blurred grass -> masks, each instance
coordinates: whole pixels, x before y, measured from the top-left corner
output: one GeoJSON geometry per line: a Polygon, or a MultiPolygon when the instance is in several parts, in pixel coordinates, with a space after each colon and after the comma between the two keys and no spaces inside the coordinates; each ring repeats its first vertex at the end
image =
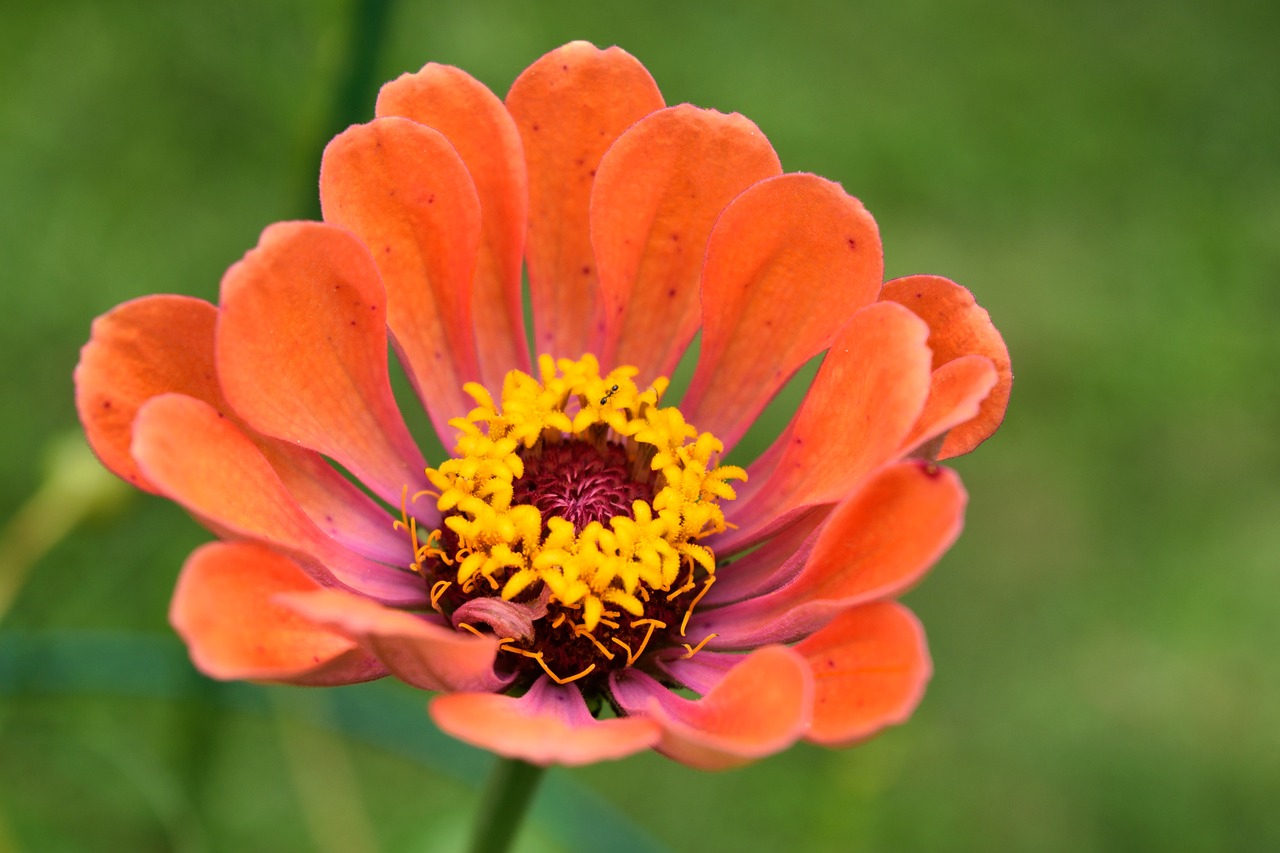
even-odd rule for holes
{"type": "MultiPolygon", "coordinates": [[[[1007,423],[991,443],[957,464],[973,496],[964,538],[909,600],[930,631],[936,677],[915,720],[852,752],[801,748],[730,775],[702,776],[654,755],[557,774],[599,792],[675,849],[934,850],[1273,849],[1280,846],[1280,770],[1279,598],[1272,593],[1280,560],[1280,378],[1280,244],[1279,67],[1273,57],[1280,10],[1267,2],[1077,3],[944,2],[764,4],[409,3],[399,3],[377,80],[436,61],[462,65],[501,94],[525,65],[570,37],[620,44],[647,64],[668,99],[746,113],[776,145],[785,166],[838,179],[878,217],[891,274],[943,273],[971,287],[1007,336],[1018,377],[1007,423]]],[[[347,6],[334,0],[243,5],[83,1],[5,9],[0,33],[0,241],[6,309],[0,317],[0,518],[10,517],[40,485],[40,453],[48,438],[74,423],[69,376],[92,317],[125,299],[162,290],[215,298],[218,278],[272,220],[294,216],[297,177],[338,81],[347,6]]],[[[307,849],[311,845],[275,718],[159,697],[37,694],[3,698],[0,717],[0,817],[11,841],[30,850],[307,849]],[[217,730],[203,784],[193,796],[181,759],[192,713],[217,730]]],[[[122,518],[88,524],[42,559],[6,620],[13,631],[143,631],[177,651],[164,623],[168,596],[181,559],[207,535],[171,506],[140,498],[122,518]]],[[[477,795],[463,782],[378,744],[349,740],[354,783],[385,850],[450,849],[477,795]]],[[[526,849],[555,849],[568,835],[537,819],[526,849]]],[[[290,702],[324,701],[300,690],[290,702]]]]}

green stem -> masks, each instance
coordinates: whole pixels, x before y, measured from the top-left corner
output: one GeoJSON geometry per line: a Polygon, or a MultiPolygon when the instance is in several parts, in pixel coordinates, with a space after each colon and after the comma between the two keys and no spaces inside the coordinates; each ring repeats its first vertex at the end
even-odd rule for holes
{"type": "Polygon", "coordinates": [[[482,802],[470,848],[471,853],[504,853],[508,850],[545,769],[517,759],[499,759],[492,771],[482,802]]]}

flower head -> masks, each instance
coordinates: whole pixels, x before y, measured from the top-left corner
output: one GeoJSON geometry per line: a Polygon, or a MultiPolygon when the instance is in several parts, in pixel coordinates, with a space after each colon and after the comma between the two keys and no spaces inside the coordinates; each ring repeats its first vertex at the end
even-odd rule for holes
{"type": "Polygon", "coordinates": [[[1011,379],[1004,342],[967,290],[941,277],[913,276],[884,283],[880,237],[870,214],[838,185],[809,174],[784,174],[770,144],[748,119],[683,105],[667,108],[647,71],[624,51],[575,42],[549,53],[520,75],[504,102],[460,69],[431,64],[382,88],[374,121],[344,131],[325,150],[320,183],[324,222],[280,222],[223,278],[218,306],[184,296],[145,296],[99,317],[76,372],[78,409],[91,445],[107,467],[139,487],[175,500],[220,537],[187,559],[170,614],[199,668],[212,676],[332,686],[389,676],[435,692],[429,712],[446,732],[499,753],[541,763],[584,763],[653,748],[694,767],[719,768],[747,762],[797,741],[849,745],[911,714],[931,670],[920,624],[894,598],[918,579],[959,534],[965,497],[956,475],[936,462],[973,449],[1002,419],[1011,379]],[[775,443],[744,470],[722,458],[800,365],[826,351],[807,397],[775,443]],[[389,341],[452,456],[427,464],[400,415],[388,378],[389,341]],[[698,366],[679,404],[666,400],[670,373],[700,330],[698,366]],[[521,294],[522,260],[529,279],[536,359],[527,351],[521,294]]]}

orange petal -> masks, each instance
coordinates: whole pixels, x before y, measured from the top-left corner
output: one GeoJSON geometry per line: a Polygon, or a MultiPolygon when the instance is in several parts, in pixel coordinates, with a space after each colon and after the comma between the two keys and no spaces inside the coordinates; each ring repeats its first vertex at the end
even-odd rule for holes
{"type": "Polygon", "coordinates": [[[606,335],[599,349],[602,363],[637,365],[643,378],[671,374],[700,323],[698,288],[707,240],[716,219],[731,200],[753,183],[782,173],[777,155],[754,123],[738,114],[727,115],[685,104],[654,112],[626,131],[602,158],[590,201],[591,236],[599,271],[606,335]]]}
{"type": "Polygon", "coordinates": [[[902,446],[905,452],[925,445],[956,427],[971,420],[979,414],[981,404],[988,396],[999,380],[998,371],[988,357],[979,355],[959,356],[932,371],[929,396],[920,417],[902,446]]]}
{"type": "Polygon", "coordinates": [[[773,395],[803,363],[824,349],[855,311],[877,298],[883,274],[883,256],[876,224],[858,200],[846,194],[838,184],[807,174],[787,174],[757,183],[733,200],[716,223],[708,245],[701,290],[703,325],[699,363],[681,407],[690,423],[714,434],[730,449],[773,395]]]}
{"type": "Polygon", "coordinates": [[[153,492],[155,488],[141,475],[129,452],[137,407],[156,394],[180,392],[217,405],[220,400],[212,348],[216,309],[205,301],[185,296],[155,295],[126,302],[94,320],[89,342],[84,346],[74,374],[77,410],[91,448],[109,470],[140,488],[153,492]]]}
{"type": "Polygon", "coordinates": [[[718,608],[696,611],[686,632],[695,637],[717,634],[707,647],[714,649],[745,649],[772,642],[792,642],[819,629],[842,612],[861,604],[898,595],[916,583],[957,537],[961,528],[966,496],[956,473],[924,462],[907,461],[882,469],[855,495],[834,510],[805,565],[793,581],[763,596],[718,608]]]}
{"type": "Polygon", "coordinates": [[[528,208],[528,189],[523,150],[515,124],[503,103],[488,88],[459,68],[430,63],[415,74],[406,74],[382,87],[377,100],[377,116],[402,116],[442,132],[462,158],[474,183],[482,214],[480,242],[473,286],[472,304],[481,380],[489,388],[499,388],[510,369],[529,370],[530,360],[526,343],[521,292],[522,261],[528,208]]]}
{"type": "MultiPolygon", "coordinates": [[[[217,386],[214,353],[216,308],[201,300],[183,296],[158,295],[127,302],[96,320],[76,371],[77,404],[91,446],[109,469],[150,492],[156,489],[143,478],[129,452],[137,408],[153,396],[177,392],[205,401],[224,414],[233,414],[217,386]]],[[[330,535],[366,556],[403,565],[412,560],[406,538],[391,529],[387,513],[313,452],[249,431],[249,437],[262,449],[288,489],[309,516],[330,535]]]]}
{"type": "Polygon", "coordinates": [[[748,468],[748,488],[725,516],[739,527],[717,538],[716,550],[732,551],[760,540],[781,519],[801,508],[838,502],[851,493],[868,474],[901,454],[901,446],[922,412],[929,390],[931,353],[925,344],[928,327],[909,311],[894,303],[874,303],[859,311],[842,330],[828,352],[799,411],[777,442],[785,446],[766,477],[748,468]]]}
{"type": "Polygon", "coordinates": [[[386,297],[373,262],[364,246],[345,230],[322,223],[279,223],[264,230],[259,245],[224,275],[216,341],[217,365],[223,391],[235,411],[255,429],[320,452],[340,463],[389,503],[397,506],[406,483],[411,493],[427,487],[422,457],[402,420],[391,391],[387,369],[386,297]]]}
{"type": "Polygon", "coordinates": [[[929,345],[933,351],[934,369],[958,357],[973,354],[987,356],[995,366],[999,377],[997,383],[983,402],[975,418],[949,431],[937,458],[944,459],[969,452],[992,434],[1003,420],[1011,389],[1012,375],[1008,350],[986,311],[977,305],[972,294],[964,287],[939,276],[916,275],[895,279],[885,285],[881,298],[904,304],[928,323],[930,330],[929,345]]]}
{"type": "Polygon", "coordinates": [[[811,664],[815,681],[813,721],[805,738],[829,747],[847,747],[864,740],[886,726],[905,723],[919,703],[933,670],[922,627],[910,610],[896,602],[880,602],[850,610],[795,647],[811,664]]]}
{"type": "Polygon", "coordinates": [[[597,336],[597,267],[590,239],[588,217],[592,186],[602,155],[631,124],[665,105],[649,72],[634,58],[615,46],[602,51],[587,42],[576,41],[548,53],[523,72],[514,83],[505,102],[519,129],[529,170],[529,223],[526,252],[535,328],[535,350],[560,357],[579,358],[597,336]]]}
{"type": "Polygon", "coordinates": [[[467,168],[447,139],[439,132],[404,118],[390,117],[351,127],[333,139],[325,149],[321,170],[320,191],[325,220],[352,231],[371,252],[386,289],[387,322],[411,380],[447,445],[454,433],[447,420],[465,415],[475,404],[462,390],[463,383],[479,379],[472,319],[472,286],[481,228],[479,199],[467,168]]]}
{"type": "Polygon", "coordinates": [[[278,596],[276,600],[312,622],[328,627],[355,640],[377,657],[393,675],[411,685],[425,690],[472,691],[490,692],[506,687],[512,679],[499,677],[494,671],[494,660],[498,650],[497,639],[459,633],[419,615],[384,607],[370,600],[338,590],[328,589],[278,596]]]}
{"type": "Polygon", "coordinates": [[[810,722],[814,686],[809,665],[792,649],[769,645],[746,656],[699,700],[684,699],[647,674],[631,669],[620,670],[610,677],[614,699],[630,714],[649,716],[662,724],[663,734],[659,752],[696,769],[717,770],[739,766],[787,748],[799,738],[810,722]]]}
{"type": "Polygon", "coordinates": [[[386,668],[347,638],[318,626],[272,601],[275,594],[317,589],[319,585],[291,560],[269,549],[248,543],[210,543],[193,552],[182,568],[170,610],[170,623],[188,646],[194,665],[208,676],[221,679],[249,679],[318,685],[350,684],[386,676],[386,668]]]}
{"type": "Polygon", "coordinates": [[[661,737],[661,729],[655,721],[644,718],[616,718],[597,720],[592,717],[576,685],[559,685],[544,675],[520,698],[489,693],[455,693],[436,697],[429,706],[432,718],[443,731],[459,739],[509,758],[516,758],[543,766],[557,764],[574,766],[622,758],[656,745],[661,737]]]}
{"type": "Polygon", "coordinates": [[[135,420],[132,453],[143,473],[163,495],[177,502],[222,535],[253,540],[273,546],[296,558],[323,581],[335,580],[363,593],[396,603],[421,604],[426,596],[422,580],[413,573],[372,562],[353,553],[325,535],[302,511],[256,446],[230,420],[205,403],[176,393],[153,398],[141,407],[135,420]]]}

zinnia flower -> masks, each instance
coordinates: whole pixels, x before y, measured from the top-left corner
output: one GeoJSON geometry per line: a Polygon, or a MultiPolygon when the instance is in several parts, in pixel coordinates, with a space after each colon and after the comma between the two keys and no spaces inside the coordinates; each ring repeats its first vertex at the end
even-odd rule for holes
{"type": "Polygon", "coordinates": [[[878,227],[860,203],[837,184],[809,174],[785,174],[764,135],[745,117],[664,102],[648,72],[626,52],[575,42],[547,54],[518,77],[504,103],[462,70],[433,63],[382,88],[374,120],[341,133],[326,149],[319,184],[325,222],[275,223],[222,280],[219,305],[173,294],[141,297],[98,318],[76,372],[77,406],[91,446],[108,468],[140,488],[176,501],[220,538],[189,556],[177,585],[170,616],[198,668],[212,677],[337,686],[391,675],[436,695],[429,713],[445,732],[500,754],[542,764],[593,762],[652,748],[696,768],[733,767],[804,740],[847,746],[911,715],[932,669],[918,620],[894,598],[917,580],[959,534],[965,497],[957,476],[936,461],[970,451],[999,425],[1011,382],[1005,345],[967,290],[941,277],[914,276],[885,283],[878,227]],[[801,407],[773,445],[745,470],[720,461],[795,370],[827,351],[801,407]],[[428,466],[400,415],[389,384],[388,341],[453,457],[428,466]],[[699,330],[697,370],[678,408],[664,400],[670,374],[699,330]],[[531,290],[535,359],[527,351],[521,292],[522,257],[531,290]]]}

